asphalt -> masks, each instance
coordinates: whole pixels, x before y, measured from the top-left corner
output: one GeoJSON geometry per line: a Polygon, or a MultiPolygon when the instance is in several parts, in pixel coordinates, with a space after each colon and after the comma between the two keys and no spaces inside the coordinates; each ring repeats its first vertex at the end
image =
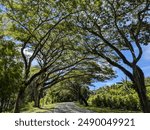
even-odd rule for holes
{"type": "Polygon", "coordinates": [[[92,113],[94,112],[83,108],[78,107],[74,102],[64,102],[62,103],[58,103],[55,108],[51,111],[49,112],[52,113],[92,113]]]}

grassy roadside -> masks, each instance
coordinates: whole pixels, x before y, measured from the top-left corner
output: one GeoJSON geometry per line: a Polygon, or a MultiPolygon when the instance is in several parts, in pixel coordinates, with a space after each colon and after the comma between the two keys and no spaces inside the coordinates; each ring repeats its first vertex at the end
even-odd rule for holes
{"type": "Polygon", "coordinates": [[[50,104],[42,106],[41,108],[33,107],[33,103],[28,103],[25,107],[21,109],[21,113],[44,113],[49,112],[55,108],[56,104],[50,104]]]}
{"type": "Polygon", "coordinates": [[[87,107],[82,105],[77,102],[74,103],[81,108],[87,109],[97,113],[140,113],[140,111],[136,112],[138,111],[131,111],[125,110],[115,109],[107,108],[103,108],[91,106],[87,106],[87,107]]]}

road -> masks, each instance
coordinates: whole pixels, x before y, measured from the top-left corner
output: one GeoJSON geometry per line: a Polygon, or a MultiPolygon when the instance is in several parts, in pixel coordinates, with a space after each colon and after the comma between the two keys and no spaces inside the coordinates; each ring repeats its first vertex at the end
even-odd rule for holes
{"type": "Polygon", "coordinates": [[[78,107],[74,102],[64,102],[62,103],[58,103],[54,109],[55,110],[50,111],[53,113],[94,113],[92,111],[82,108],[78,107]]]}

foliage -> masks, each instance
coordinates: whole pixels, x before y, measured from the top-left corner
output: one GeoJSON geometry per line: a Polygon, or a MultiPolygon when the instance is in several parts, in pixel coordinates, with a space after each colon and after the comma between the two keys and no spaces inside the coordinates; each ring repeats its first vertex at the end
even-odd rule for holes
{"type": "MultiPolygon", "coordinates": [[[[144,81],[144,74],[138,64],[142,56],[142,45],[146,45],[149,44],[149,30],[147,29],[149,26],[149,4],[148,0],[139,1],[111,0],[95,0],[97,1],[91,0],[39,0],[35,1],[31,0],[1,0],[0,7],[0,38],[10,38],[16,43],[12,46],[16,46],[20,42],[20,47],[13,52],[7,50],[14,50],[10,46],[5,48],[2,44],[0,55],[2,57],[0,60],[1,69],[0,76],[0,80],[3,85],[8,87],[2,88],[0,95],[11,95],[10,90],[16,97],[16,92],[18,92],[15,108],[15,112],[20,112],[18,111],[26,96],[30,101],[35,101],[35,106],[39,106],[41,97],[43,103],[45,98],[49,102],[71,101],[80,97],[86,104],[89,94],[88,86],[97,81],[103,81],[114,77],[112,66],[116,67],[123,71],[130,79],[132,83],[124,83],[125,87],[130,93],[129,94],[124,94],[123,98],[115,96],[120,90],[119,86],[116,87],[118,92],[114,92],[113,88],[105,98],[105,92],[94,97],[93,103],[97,105],[113,107],[113,101],[118,105],[115,106],[117,109],[120,105],[122,109],[129,109],[131,99],[136,105],[131,109],[139,109],[136,93],[132,98],[132,87],[135,90],[138,95],[141,107],[144,112],[150,112],[149,108],[147,95],[149,95],[149,88],[145,88],[145,82],[149,85],[149,80],[144,81]],[[18,87],[17,82],[20,84],[22,82],[21,87],[18,87]],[[18,60],[20,53],[22,58],[18,60]],[[23,67],[21,64],[21,59],[23,62],[23,67]],[[111,94],[115,97],[110,98],[111,94]],[[132,84],[131,88],[127,88],[132,84]],[[98,101],[102,99],[102,103],[98,101]],[[112,99],[112,103],[108,102],[112,99]],[[129,106],[125,106],[125,104],[129,104],[129,106]],[[9,81],[5,82],[7,78],[9,81]],[[48,92],[45,90],[50,89],[48,92]],[[22,50],[19,52],[16,50],[22,50]]],[[[0,106],[4,106],[2,102],[0,106]]],[[[4,98],[0,101],[3,102],[4,98]]]]}
{"type": "Polygon", "coordinates": [[[50,89],[48,91],[45,97],[44,96],[45,104],[55,103],[60,102],[70,102],[76,100],[74,96],[71,92],[71,91],[66,88],[65,88],[61,86],[55,86],[50,89]]]}
{"type": "Polygon", "coordinates": [[[18,90],[21,85],[22,77],[22,63],[20,58],[19,51],[18,51],[16,46],[14,42],[8,41],[0,40],[0,105],[1,111],[6,111],[13,108],[14,103],[16,98],[16,94],[18,90]]]}
{"type": "Polygon", "coordinates": [[[7,1],[2,1],[7,10],[5,13],[8,22],[5,31],[5,35],[12,37],[16,40],[20,42],[21,46],[21,54],[23,59],[24,65],[23,71],[24,87],[20,89],[18,95],[18,99],[15,107],[15,111],[18,112],[19,110],[19,106],[24,100],[21,99],[25,98],[21,95],[25,95],[25,91],[28,86],[32,87],[31,89],[36,90],[36,101],[38,101],[39,93],[42,93],[43,89],[47,89],[53,85],[54,83],[59,82],[60,76],[61,78],[75,68],[77,64],[81,62],[86,59],[86,56],[79,52],[79,48],[74,45],[78,43],[75,40],[76,36],[75,34],[72,38],[71,33],[67,27],[65,20],[68,17],[73,13],[71,12],[65,12],[65,10],[61,10],[60,6],[56,5],[58,4],[52,0],[48,0],[44,1],[43,0],[35,1],[30,0],[22,1],[9,0],[7,1]],[[32,73],[32,65],[35,60],[38,66],[39,70],[32,73]],[[29,56],[24,52],[27,50],[31,52],[29,56]]]}
{"type": "MultiPolygon", "coordinates": [[[[146,88],[144,78],[144,74],[142,70],[138,65],[143,53],[142,45],[147,45],[150,43],[149,38],[150,40],[150,33],[148,29],[149,25],[149,0],[141,1],[110,0],[98,1],[83,1],[78,0],[71,3],[76,3],[76,8],[71,7],[80,11],[72,17],[74,18],[69,21],[79,29],[79,33],[83,35],[84,40],[84,44],[83,44],[89,53],[94,55],[105,60],[122,71],[132,81],[134,90],[137,92],[143,112],[150,112],[150,108],[149,103],[147,96],[146,88]]],[[[67,4],[68,0],[66,3],[67,4]]]]}
{"type": "MultiPolygon", "coordinates": [[[[108,86],[101,88],[97,90],[96,89],[96,94],[90,96],[89,100],[87,101],[93,106],[102,107],[108,107],[112,109],[118,109],[134,111],[141,111],[140,105],[139,101],[138,96],[135,91],[131,88],[126,88],[122,85],[111,85],[113,86],[108,86]]],[[[148,95],[150,99],[150,94],[149,96],[150,91],[148,91],[148,95]]],[[[148,86],[147,85],[147,89],[150,90],[150,87],[148,86]]]]}
{"type": "Polygon", "coordinates": [[[150,86],[150,77],[147,77],[145,80],[146,85],[150,86]]]}

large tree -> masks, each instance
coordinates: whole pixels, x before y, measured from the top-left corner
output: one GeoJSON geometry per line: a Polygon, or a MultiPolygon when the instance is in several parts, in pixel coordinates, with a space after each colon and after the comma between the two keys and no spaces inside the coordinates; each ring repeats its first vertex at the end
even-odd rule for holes
{"type": "Polygon", "coordinates": [[[149,30],[147,29],[149,26],[149,4],[148,0],[137,1],[113,0],[106,0],[102,1],[94,0],[78,0],[74,1],[64,0],[59,1],[51,0],[40,0],[36,1],[30,0],[1,0],[5,8],[4,14],[7,14],[2,26],[5,30],[4,35],[10,36],[21,43],[21,52],[24,63],[23,80],[16,103],[15,112],[19,112],[19,108],[23,98],[26,88],[31,85],[32,82],[38,81],[38,85],[40,85],[40,89],[46,89],[50,87],[45,85],[53,83],[53,77],[62,76],[67,73],[78,64],[87,58],[95,58],[99,57],[101,61],[106,61],[123,71],[130,79],[133,83],[134,88],[138,94],[143,112],[149,112],[149,102],[146,93],[146,89],[144,79],[144,73],[138,65],[138,63],[142,55],[142,45],[147,45],[149,42],[149,30]],[[35,60],[37,60],[40,67],[38,71],[31,74],[31,68],[35,60]],[[77,51],[79,46],[85,47],[87,51],[77,51]],[[26,55],[25,50],[31,51],[30,56],[26,55]]]}
{"type": "Polygon", "coordinates": [[[76,26],[83,30],[84,34],[85,45],[89,52],[102,58],[109,62],[112,65],[120,69],[124,74],[128,76],[133,83],[133,88],[137,91],[138,95],[143,112],[150,112],[149,100],[147,96],[145,83],[144,80],[144,74],[142,70],[138,64],[141,58],[143,53],[142,49],[142,45],[146,45],[149,44],[150,37],[150,33],[148,29],[149,27],[149,0],[143,0],[141,1],[137,0],[133,1],[127,0],[110,0],[98,1],[90,0],[88,1],[81,0],[74,2],[74,7],[81,11],[72,17],[76,17],[76,21],[72,20],[76,26]]]}
{"type": "Polygon", "coordinates": [[[74,68],[78,64],[84,60],[87,59],[85,54],[81,54],[77,52],[77,48],[75,47],[78,43],[73,35],[70,31],[66,29],[68,27],[65,23],[66,18],[70,16],[73,12],[71,11],[66,13],[64,9],[63,11],[56,1],[50,0],[43,1],[43,0],[36,1],[28,0],[24,1],[20,0],[17,1],[13,0],[6,1],[2,1],[6,9],[7,26],[4,34],[12,37],[20,43],[21,47],[21,53],[24,63],[24,69],[22,87],[21,87],[16,101],[15,112],[19,112],[19,109],[23,101],[26,88],[31,86],[35,89],[37,98],[40,90],[44,88],[44,90],[48,88],[54,84],[61,77],[65,75],[74,68]],[[39,66],[39,70],[34,73],[31,73],[31,69],[36,60],[39,66]],[[31,52],[27,55],[26,51],[31,52]],[[48,87],[44,87],[45,85],[49,85],[48,87]]]}
{"type": "MultiPolygon", "coordinates": [[[[66,46],[69,47],[66,51],[64,55],[60,56],[60,58],[56,60],[56,62],[52,64],[49,70],[45,73],[37,78],[33,83],[34,88],[35,92],[34,91],[35,99],[35,106],[39,107],[39,101],[41,96],[40,96],[43,92],[44,91],[50,88],[59,82],[61,82],[65,80],[68,80],[72,78],[80,78],[84,79],[85,76],[87,80],[91,81],[91,79],[96,79],[102,81],[113,77],[114,75],[114,73],[110,66],[110,65],[103,61],[99,61],[94,57],[89,56],[84,54],[85,49],[82,47],[81,49],[81,45],[75,46],[69,42],[70,44],[66,46]]],[[[46,62],[50,62],[49,55],[43,55],[46,54],[43,52],[38,59],[41,65],[43,65],[43,60],[46,62]],[[48,56],[48,60],[46,57],[48,56]]],[[[77,40],[77,36],[75,39],[77,40]]]]}
{"type": "MultiPolygon", "coordinates": [[[[53,73],[59,70],[60,71],[65,68],[70,67],[74,65],[84,58],[78,60],[78,61],[73,60],[75,61],[71,65],[65,66],[62,65],[58,63],[59,65],[59,69],[58,67],[53,69],[53,64],[60,60],[66,51],[64,40],[60,41],[61,38],[65,36],[64,31],[62,28],[57,28],[59,24],[61,24],[72,12],[67,13],[67,14],[63,11],[61,11],[59,6],[55,6],[58,4],[56,2],[52,0],[48,0],[44,1],[42,0],[36,1],[28,0],[24,1],[20,0],[17,1],[13,0],[6,0],[8,1],[3,1],[3,4],[6,9],[5,13],[7,18],[7,28],[5,25],[5,35],[12,37],[16,40],[20,42],[21,46],[21,54],[23,59],[24,65],[24,70],[22,86],[19,91],[17,100],[16,101],[15,112],[19,112],[19,108],[21,104],[23,101],[24,94],[27,87],[36,79],[40,76],[47,72],[48,73],[53,73]],[[39,71],[31,75],[31,67],[36,58],[40,56],[40,53],[46,55],[43,53],[47,53],[48,60],[41,64],[39,71]],[[26,50],[31,51],[30,55],[26,55],[26,50]],[[46,52],[41,52],[47,48],[46,52]],[[51,72],[48,72],[50,68],[51,72]]],[[[44,57],[43,60],[44,62],[44,57]]]]}

